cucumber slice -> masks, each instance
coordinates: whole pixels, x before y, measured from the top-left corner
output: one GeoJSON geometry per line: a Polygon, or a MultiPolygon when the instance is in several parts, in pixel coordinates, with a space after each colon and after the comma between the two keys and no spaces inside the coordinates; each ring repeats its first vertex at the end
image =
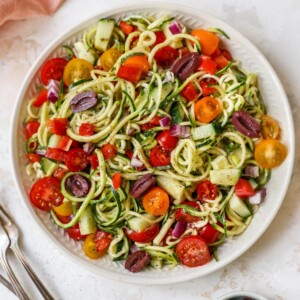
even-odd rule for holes
{"type": "Polygon", "coordinates": [[[51,135],[48,141],[48,145],[46,145],[50,148],[57,148],[58,145],[62,137],[63,136],[61,136],[54,134],[52,135],[51,135]]]}
{"type": "Polygon", "coordinates": [[[175,221],[175,212],[173,212],[168,218],[166,222],[165,222],[160,230],[160,231],[156,237],[155,237],[153,241],[153,245],[160,245],[167,232],[172,225],[175,221]]]}
{"type": "Polygon", "coordinates": [[[155,257],[151,259],[150,264],[151,266],[157,269],[161,269],[163,265],[163,259],[155,257]]]}
{"type": "MultiPolygon", "coordinates": [[[[240,148],[236,148],[228,157],[230,162],[231,161],[234,165],[238,165],[240,163],[242,156],[242,149],[240,148]]],[[[246,149],[246,156],[245,160],[251,159],[253,157],[253,153],[247,148],[246,149]]]]}
{"type": "Polygon", "coordinates": [[[42,170],[46,177],[47,176],[51,176],[58,167],[57,163],[56,163],[49,159],[42,156],[40,162],[42,170]]]}
{"type": "Polygon", "coordinates": [[[95,39],[95,48],[99,50],[104,52],[108,47],[113,31],[115,24],[115,20],[113,19],[100,19],[98,22],[95,39]]]}
{"type": "Polygon", "coordinates": [[[214,170],[227,169],[231,168],[230,167],[230,166],[226,157],[227,156],[221,155],[219,156],[217,156],[213,161],[212,159],[211,164],[214,170]]]}
{"type": "Polygon", "coordinates": [[[228,186],[231,186],[236,184],[241,175],[241,170],[239,169],[225,169],[223,170],[211,170],[210,173],[210,179],[213,184],[228,186]]]}
{"type": "Polygon", "coordinates": [[[94,233],[97,231],[96,223],[93,217],[92,210],[91,206],[90,205],[86,207],[86,208],[81,215],[79,221],[79,226],[81,235],[84,235],[94,233]]]}
{"type": "Polygon", "coordinates": [[[255,180],[251,178],[251,179],[248,180],[253,189],[256,190],[257,189],[259,185],[255,180]]]}
{"type": "Polygon", "coordinates": [[[184,115],[185,115],[183,110],[179,102],[176,102],[171,106],[170,113],[172,119],[172,123],[174,124],[178,124],[184,121],[184,115]]]}
{"type": "Polygon", "coordinates": [[[212,137],[220,133],[221,133],[221,129],[219,125],[216,123],[212,123],[198,127],[194,128],[193,127],[191,132],[194,140],[204,139],[205,138],[212,137]]]}
{"type": "Polygon", "coordinates": [[[237,214],[243,218],[245,218],[251,215],[251,211],[249,209],[242,199],[237,196],[235,195],[237,194],[233,194],[229,201],[229,204],[232,210],[237,213],[237,214]]]}
{"type": "MultiPolygon", "coordinates": [[[[132,230],[137,232],[141,232],[143,231],[150,226],[151,226],[151,223],[147,221],[142,218],[138,217],[131,218],[133,219],[128,220],[128,227],[132,230]]],[[[142,215],[144,216],[144,217],[151,220],[155,220],[156,217],[146,213],[142,215]]]]}
{"type": "MultiPolygon", "coordinates": [[[[162,89],[160,102],[164,100],[173,89],[173,85],[169,82],[162,84],[162,89]]],[[[157,98],[158,94],[158,87],[154,87],[149,94],[149,97],[155,99],[157,98]]]]}
{"type": "Polygon", "coordinates": [[[78,57],[82,59],[86,60],[92,64],[94,65],[94,64],[96,60],[96,53],[91,49],[89,49],[87,45],[86,45],[82,42],[77,42],[73,44],[78,54],[78,57]]]}

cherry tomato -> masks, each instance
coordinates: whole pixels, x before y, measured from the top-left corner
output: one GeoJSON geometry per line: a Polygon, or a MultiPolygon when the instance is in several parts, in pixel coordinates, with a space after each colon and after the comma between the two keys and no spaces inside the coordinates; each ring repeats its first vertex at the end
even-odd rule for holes
{"type": "Polygon", "coordinates": [[[48,85],[50,79],[53,79],[59,81],[62,79],[65,67],[68,63],[66,59],[60,58],[54,58],[47,61],[46,62],[43,66],[41,70],[41,80],[44,85],[48,85]]]}
{"type": "Polygon", "coordinates": [[[61,204],[61,205],[54,207],[53,206],[53,210],[55,211],[55,213],[61,216],[67,217],[72,215],[73,214],[72,203],[71,201],[66,201],[61,204]]]}
{"type": "Polygon", "coordinates": [[[207,81],[203,80],[201,80],[200,83],[202,90],[202,95],[204,96],[208,96],[214,93],[217,90],[213,87],[209,87],[209,83],[207,81]]]}
{"type": "Polygon", "coordinates": [[[175,251],[180,262],[184,265],[188,267],[196,267],[201,266],[209,262],[210,260],[210,254],[206,241],[199,236],[187,236],[182,239],[176,246],[175,251]]]}
{"type": "Polygon", "coordinates": [[[129,66],[123,66],[123,65],[118,69],[117,76],[130,82],[135,83],[139,82],[142,74],[142,70],[138,68],[129,66]]]}
{"type": "Polygon", "coordinates": [[[134,55],[129,57],[123,62],[122,66],[127,66],[139,69],[145,74],[146,73],[149,71],[149,67],[148,60],[147,56],[143,54],[144,55],[134,55]]]}
{"type": "Polygon", "coordinates": [[[48,94],[47,90],[43,89],[43,91],[42,89],[33,103],[33,106],[37,107],[41,107],[47,100],[48,98],[48,94]]]}
{"type": "Polygon", "coordinates": [[[79,128],[79,135],[84,136],[90,136],[94,134],[94,125],[92,124],[86,123],[82,123],[79,128]]]}
{"type": "Polygon", "coordinates": [[[156,36],[156,39],[155,43],[151,46],[154,47],[159,44],[165,41],[166,39],[165,35],[163,31],[157,31],[155,32],[154,32],[156,36]]]}
{"type": "Polygon", "coordinates": [[[122,177],[121,173],[115,173],[112,178],[112,180],[113,186],[115,190],[119,189],[121,185],[121,177],[122,177]]]}
{"type": "Polygon", "coordinates": [[[50,132],[54,134],[61,135],[66,135],[66,129],[68,124],[68,120],[65,118],[56,118],[52,119],[48,119],[47,122],[47,127],[50,132]]]}
{"type": "Polygon", "coordinates": [[[104,254],[106,250],[107,250],[113,238],[113,235],[109,233],[104,231],[98,230],[95,234],[94,239],[94,243],[95,241],[96,248],[99,253],[104,254]]]}
{"type": "Polygon", "coordinates": [[[155,216],[164,215],[168,210],[170,203],[168,194],[161,188],[159,187],[153,187],[152,189],[143,196],[143,206],[146,212],[150,214],[155,216]]]}
{"type": "Polygon", "coordinates": [[[172,150],[176,147],[178,142],[178,138],[174,136],[171,136],[171,131],[169,130],[165,130],[157,135],[156,139],[158,143],[163,149],[171,151],[172,150]]]}
{"type": "Polygon", "coordinates": [[[72,84],[73,82],[88,78],[92,78],[90,73],[93,69],[93,65],[89,62],[83,59],[77,58],[72,58],[67,64],[64,70],[63,77],[64,84],[68,86],[72,84]]]}
{"type": "Polygon", "coordinates": [[[155,167],[158,166],[165,166],[169,165],[171,160],[169,151],[164,150],[161,146],[156,146],[151,150],[150,155],[150,161],[151,165],[155,167]]]}
{"type": "Polygon", "coordinates": [[[237,196],[243,198],[247,198],[252,196],[256,193],[249,182],[246,179],[240,178],[235,186],[235,192],[237,196]]]}
{"type": "Polygon", "coordinates": [[[101,67],[102,67],[104,71],[109,71],[115,64],[118,59],[122,54],[123,53],[114,48],[111,48],[107,50],[101,55],[100,60],[101,67]]]}
{"type": "Polygon", "coordinates": [[[180,93],[180,95],[184,97],[187,101],[192,101],[196,99],[197,99],[198,95],[198,93],[192,83],[191,82],[187,84],[180,93]]]}
{"type": "Polygon", "coordinates": [[[129,24],[125,21],[121,20],[123,21],[120,21],[119,26],[122,31],[127,35],[128,35],[134,31],[134,26],[129,24]]]}
{"type": "Polygon", "coordinates": [[[86,168],[89,162],[88,158],[88,154],[83,150],[80,148],[72,148],[67,154],[66,160],[65,163],[70,172],[77,172],[81,171],[86,168]]]}
{"type": "Polygon", "coordinates": [[[91,165],[92,169],[95,169],[93,170],[97,169],[97,168],[99,165],[98,157],[96,153],[94,153],[88,157],[88,159],[91,165]]]}
{"type": "MultiPolygon", "coordinates": [[[[193,216],[190,214],[186,212],[185,212],[183,208],[178,208],[180,209],[177,209],[175,217],[177,221],[179,221],[189,223],[197,222],[201,220],[201,217],[193,216]]],[[[197,209],[198,210],[199,210],[199,206],[197,202],[193,202],[185,201],[181,204],[186,205],[187,205],[197,209]]]]}
{"type": "Polygon", "coordinates": [[[35,182],[31,188],[30,193],[30,199],[33,204],[37,207],[42,210],[50,210],[55,206],[59,206],[62,202],[64,197],[63,196],[60,191],[60,182],[57,178],[51,177],[44,177],[40,179],[39,179],[35,182]]]}
{"type": "Polygon", "coordinates": [[[215,242],[218,238],[220,233],[219,232],[219,231],[214,228],[210,223],[207,223],[205,226],[200,228],[198,232],[201,237],[209,244],[211,244],[215,242]]]}
{"type": "Polygon", "coordinates": [[[26,137],[26,139],[27,139],[31,138],[33,134],[37,133],[38,129],[39,129],[40,123],[36,121],[29,121],[25,124],[24,129],[24,133],[26,137]]]}
{"type": "Polygon", "coordinates": [[[117,150],[115,146],[111,144],[106,144],[101,147],[101,150],[105,159],[108,160],[106,159],[111,159],[115,157],[117,152],[117,150]]]}
{"type": "Polygon", "coordinates": [[[256,145],[254,153],[254,157],[257,163],[262,167],[267,169],[274,168],[280,165],[285,159],[287,155],[287,150],[285,146],[280,142],[274,139],[267,139],[260,142],[256,145]]]}
{"type": "Polygon", "coordinates": [[[218,117],[222,110],[222,105],[219,100],[215,98],[207,96],[196,102],[194,110],[195,110],[195,115],[197,120],[202,123],[208,123],[218,117]]]}
{"type": "Polygon", "coordinates": [[[204,180],[199,183],[197,187],[197,193],[198,197],[201,202],[205,202],[207,200],[214,200],[218,195],[218,190],[217,185],[213,184],[208,180],[204,180]]]}
{"type": "Polygon", "coordinates": [[[54,172],[53,176],[58,179],[61,180],[65,175],[65,174],[69,171],[63,168],[59,167],[54,171],[54,172]]]}
{"type": "Polygon", "coordinates": [[[173,48],[170,46],[165,46],[157,51],[154,57],[158,65],[165,68],[168,67],[178,58],[179,54],[178,50],[173,48]]]}
{"type": "Polygon", "coordinates": [[[64,162],[66,161],[67,153],[63,150],[54,148],[50,148],[48,147],[46,151],[45,157],[50,159],[54,159],[55,160],[64,162]]]}
{"type": "Polygon", "coordinates": [[[160,125],[159,121],[164,117],[161,117],[157,115],[152,119],[152,120],[145,124],[141,124],[140,127],[142,131],[145,131],[151,129],[155,127],[160,126],[160,125]]]}
{"type": "Polygon", "coordinates": [[[69,237],[75,240],[81,240],[85,238],[86,236],[87,235],[82,235],[80,231],[79,224],[80,223],[76,223],[73,227],[66,229],[67,234],[68,232],[69,237]]]}
{"type": "Polygon", "coordinates": [[[83,248],[83,252],[84,250],[85,255],[91,259],[99,259],[102,255],[103,257],[103,253],[98,252],[97,249],[95,241],[95,233],[94,233],[87,235],[87,236],[84,241],[83,248]]]}
{"type": "Polygon", "coordinates": [[[144,243],[148,243],[152,241],[157,235],[159,233],[160,227],[158,223],[154,223],[154,224],[145,229],[144,231],[140,232],[134,231],[127,228],[124,229],[124,231],[128,238],[135,242],[144,243]]]}
{"type": "Polygon", "coordinates": [[[32,163],[39,162],[40,162],[40,157],[41,159],[40,155],[33,153],[28,153],[30,154],[26,154],[27,159],[32,163]]]}
{"type": "Polygon", "coordinates": [[[214,52],[218,47],[219,43],[219,39],[217,35],[212,32],[206,31],[208,30],[198,29],[194,29],[196,30],[192,30],[191,35],[195,37],[199,40],[201,47],[201,52],[205,55],[211,56],[214,52]]]}
{"type": "Polygon", "coordinates": [[[201,61],[200,59],[200,63],[197,69],[198,70],[203,70],[208,73],[213,75],[214,74],[215,74],[217,67],[217,63],[214,61],[209,57],[207,57],[207,58],[201,61]]]}
{"type": "Polygon", "coordinates": [[[67,136],[63,136],[60,140],[57,146],[57,149],[60,149],[65,151],[69,151],[70,148],[73,142],[73,140],[67,136]]]}
{"type": "Polygon", "coordinates": [[[280,128],[277,122],[271,117],[267,115],[263,115],[261,118],[261,132],[264,139],[279,139],[280,135],[280,128]]]}

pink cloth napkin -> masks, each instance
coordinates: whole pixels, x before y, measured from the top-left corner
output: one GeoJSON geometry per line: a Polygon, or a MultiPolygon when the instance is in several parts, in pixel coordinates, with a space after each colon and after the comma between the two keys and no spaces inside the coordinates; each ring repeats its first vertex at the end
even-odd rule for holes
{"type": "Polygon", "coordinates": [[[35,16],[40,15],[47,15],[51,14],[57,10],[64,0],[0,0],[0,25],[2,25],[5,21],[10,20],[17,20],[24,19],[35,16]]]}

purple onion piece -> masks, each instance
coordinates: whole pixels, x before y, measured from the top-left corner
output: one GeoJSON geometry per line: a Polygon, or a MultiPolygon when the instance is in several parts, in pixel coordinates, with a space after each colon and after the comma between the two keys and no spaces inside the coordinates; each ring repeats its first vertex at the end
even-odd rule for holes
{"type": "Polygon", "coordinates": [[[34,152],[37,154],[41,156],[44,156],[46,153],[46,149],[38,149],[34,152]]]}
{"type": "Polygon", "coordinates": [[[140,250],[140,248],[134,244],[132,244],[130,248],[130,253],[134,253],[140,250]]]}
{"type": "Polygon", "coordinates": [[[132,166],[136,168],[142,167],[143,166],[143,162],[136,158],[137,157],[132,157],[130,164],[132,166]]]}
{"type": "Polygon", "coordinates": [[[96,145],[90,142],[88,142],[83,145],[83,150],[89,155],[95,150],[96,146],[96,145]]]}
{"type": "Polygon", "coordinates": [[[160,126],[162,127],[166,127],[170,125],[171,121],[172,120],[168,117],[165,117],[160,120],[159,121],[160,126]]]}
{"type": "Polygon", "coordinates": [[[66,179],[66,183],[65,184],[67,190],[77,197],[84,197],[88,194],[90,187],[90,181],[81,175],[77,174],[73,174],[66,179]]]}
{"type": "Polygon", "coordinates": [[[131,196],[134,198],[138,198],[142,196],[145,192],[155,184],[155,178],[153,175],[149,174],[148,174],[141,177],[135,182],[130,191],[131,196]]]}
{"type": "Polygon", "coordinates": [[[175,20],[171,23],[170,24],[168,28],[171,32],[173,35],[181,33],[182,31],[180,24],[177,20],[175,20]]]}
{"type": "Polygon", "coordinates": [[[177,125],[172,125],[170,129],[170,135],[172,136],[185,138],[190,136],[190,128],[185,126],[177,125]]]}
{"type": "Polygon", "coordinates": [[[151,259],[151,257],[149,253],[145,251],[141,250],[139,250],[134,253],[130,254],[125,263],[125,268],[131,272],[138,272],[144,269],[149,263],[151,259]]]}
{"type": "Polygon", "coordinates": [[[83,92],[78,94],[71,100],[70,104],[72,112],[75,113],[81,112],[89,109],[95,106],[97,102],[97,95],[92,91],[86,91],[88,92],[83,92]]]}
{"type": "Polygon", "coordinates": [[[249,203],[255,205],[261,204],[261,202],[265,199],[266,195],[266,188],[262,188],[259,190],[255,192],[257,193],[253,196],[249,197],[249,203]]]}
{"type": "Polygon", "coordinates": [[[58,93],[59,90],[60,82],[56,80],[52,79],[50,79],[47,86],[46,87],[48,91],[50,88],[54,88],[58,93]]]}
{"type": "Polygon", "coordinates": [[[232,118],[232,122],[235,128],[244,135],[248,137],[254,138],[258,138],[260,135],[261,128],[259,124],[250,114],[243,110],[241,110],[233,113],[232,118]]]}
{"type": "Polygon", "coordinates": [[[194,52],[193,53],[189,53],[176,60],[171,67],[171,71],[176,75],[183,81],[191,75],[199,64],[199,54],[194,52]]]}
{"type": "Polygon", "coordinates": [[[181,238],[180,237],[185,230],[186,230],[187,224],[185,222],[177,221],[177,222],[173,231],[172,235],[177,238],[181,238]]]}
{"type": "Polygon", "coordinates": [[[255,178],[259,177],[259,167],[257,166],[247,166],[245,169],[245,175],[251,177],[251,178],[255,178]]]}

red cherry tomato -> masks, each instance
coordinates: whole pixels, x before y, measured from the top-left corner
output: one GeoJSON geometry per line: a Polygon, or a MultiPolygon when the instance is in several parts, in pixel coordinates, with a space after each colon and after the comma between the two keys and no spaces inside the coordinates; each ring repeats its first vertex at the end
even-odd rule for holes
{"type": "Polygon", "coordinates": [[[180,95],[184,97],[187,101],[192,101],[196,99],[197,99],[198,95],[198,93],[192,83],[191,82],[187,84],[180,93],[180,95]]]}
{"type": "Polygon", "coordinates": [[[120,188],[121,184],[121,177],[122,177],[121,173],[115,173],[112,177],[112,181],[114,189],[116,190],[120,188]]]}
{"type": "Polygon", "coordinates": [[[235,192],[237,196],[243,198],[247,198],[252,196],[256,193],[249,182],[245,179],[240,178],[235,186],[235,192]]]}
{"type": "Polygon", "coordinates": [[[177,255],[178,258],[182,264],[188,267],[196,267],[201,266],[209,262],[210,258],[210,253],[207,244],[204,239],[198,236],[187,236],[182,239],[176,246],[175,251],[177,255]]]}
{"type": "Polygon", "coordinates": [[[79,128],[79,135],[84,136],[90,136],[94,134],[94,125],[92,124],[86,123],[82,123],[79,128]]]}
{"type": "Polygon", "coordinates": [[[95,234],[94,239],[94,243],[95,241],[96,248],[99,253],[104,253],[108,248],[113,238],[112,234],[109,233],[104,231],[98,230],[95,234]]]}
{"type": "Polygon", "coordinates": [[[56,118],[52,119],[48,119],[47,122],[47,127],[50,132],[54,134],[61,135],[66,135],[66,128],[68,124],[68,120],[65,118],[56,118]]]}
{"type": "Polygon", "coordinates": [[[53,79],[58,81],[62,79],[63,75],[64,69],[68,62],[65,59],[61,58],[56,58],[46,61],[41,70],[41,80],[44,85],[48,85],[50,79],[53,79]]]}
{"type": "Polygon", "coordinates": [[[86,168],[89,162],[88,158],[88,154],[83,150],[80,148],[72,148],[67,154],[66,160],[65,163],[70,172],[77,172],[81,171],[86,168]]]}
{"type": "Polygon", "coordinates": [[[220,234],[218,230],[217,230],[209,223],[207,223],[204,227],[200,228],[198,232],[201,237],[209,244],[214,243],[218,238],[219,234],[220,234]]]}
{"type": "Polygon", "coordinates": [[[37,207],[42,210],[51,210],[54,206],[58,206],[63,202],[63,198],[64,198],[60,191],[60,182],[57,178],[51,177],[43,177],[35,182],[31,188],[30,193],[30,199],[33,204],[37,207]]]}
{"type": "Polygon", "coordinates": [[[106,144],[101,147],[101,150],[105,159],[108,160],[106,159],[111,159],[115,157],[117,152],[117,150],[115,146],[111,144],[106,144]]]}
{"type": "Polygon", "coordinates": [[[178,138],[174,136],[171,136],[171,131],[169,130],[165,130],[157,135],[156,139],[158,143],[163,149],[171,151],[172,150],[176,147],[178,142],[178,138]]]}
{"type": "Polygon", "coordinates": [[[155,32],[154,32],[156,36],[156,39],[155,43],[151,46],[153,47],[165,41],[166,39],[166,37],[163,31],[157,31],[155,32]]]}
{"type": "MultiPolygon", "coordinates": [[[[177,221],[179,221],[189,223],[197,222],[201,220],[201,217],[192,216],[192,215],[186,212],[185,212],[183,208],[178,208],[180,209],[177,209],[175,217],[177,221]]],[[[197,209],[198,210],[199,210],[199,206],[198,203],[194,202],[185,201],[181,204],[186,205],[187,205],[197,209]]]]}
{"type": "Polygon", "coordinates": [[[39,129],[40,123],[36,121],[29,121],[25,124],[24,129],[24,133],[27,139],[31,138],[33,134],[37,133],[38,129],[39,129]]]}
{"type": "Polygon", "coordinates": [[[141,124],[140,127],[142,131],[145,131],[151,129],[155,127],[160,126],[160,125],[159,121],[164,117],[161,117],[157,115],[154,118],[147,123],[145,124],[141,124]]]}
{"type": "Polygon", "coordinates": [[[217,90],[213,87],[209,87],[209,83],[207,81],[203,80],[200,83],[202,90],[202,95],[205,96],[209,96],[215,92],[217,90]]]}
{"type": "Polygon", "coordinates": [[[133,241],[141,243],[147,243],[151,242],[155,238],[158,233],[160,229],[160,228],[158,223],[155,223],[143,231],[141,232],[134,231],[127,228],[124,229],[125,233],[127,236],[127,237],[133,241]]]}
{"type": "Polygon", "coordinates": [[[34,102],[33,101],[33,106],[37,107],[41,107],[47,100],[48,98],[48,94],[47,90],[43,89],[45,90],[41,90],[41,91],[38,95],[34,102]]]}
{"type": "Polygon", "coordinates": [[[88,157],[88,159],[91,165],[92,169],[95,169],[93,170],[97,169],[98,165],[99,167],[99,163],[98,158],[96,153],[94,153],[88,157]]]}
{"type": "Polygon", "coordinates": [[[155,167],[158,166],[165,166],[169,165],[171,160],[169,151],[164,150],[161,146],[156,146],[151,150],[150,155],[150,161],[151,165],[155,167]]]}
{"type": "Polygon", "coordinates": [[[45,156],[46,158],[53,159],[59,161],[65,162],[67,155],[67,154],[64,150],[53,148],[47,148],[45,156]]]}
{"type": "Polygon", "coordinates": [[[76,223],[73,227],[66,229],[66,231],[70,237],[71,238],[75,240],[81,240],[85,238],[86,236],[87,235],[82,235],[80,231],[79,224],[80,223],[76,223]]]}
{"type": "Polygon", "coordinates": [[[218,189],[216,185],[211,183],[209,180],[205,180],[200,182],[197,188],[197,193],[198,197],[201,202],[205,202],[207,199],[212,200],[214,200],[218,195],[218,189]]]}
{"type": "Polygon", "coordinates": [[[27,159],[32,163],[39,162],[41,157],[40,156],[40,155],[34,153],[30,153],[26,155],[27,159]]]}
{"type": "Polygon", "coordinates": [[[179,54],[178,50],[173,48],[170,46],[165,46],[157,51],[154,57],[158,65],[165,68],[168,67],[178,58],[179,54]]]}

